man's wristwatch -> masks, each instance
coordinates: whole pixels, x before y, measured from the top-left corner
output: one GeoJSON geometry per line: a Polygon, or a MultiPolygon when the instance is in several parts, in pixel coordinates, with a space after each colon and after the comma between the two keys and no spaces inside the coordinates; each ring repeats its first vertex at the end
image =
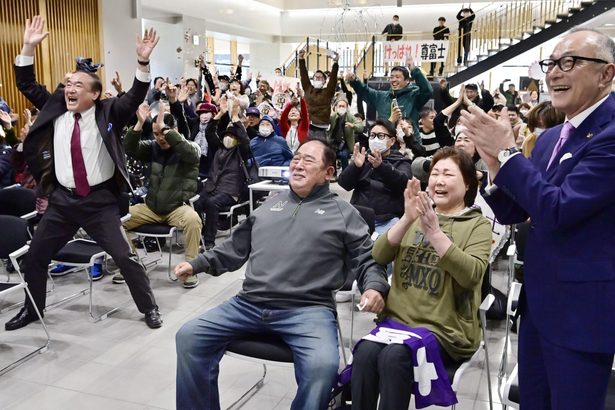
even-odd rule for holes
{"type": "Polygon", "coordinates": [[[522,152],[521,151],[517,146],[505,149],[499,151],[497,158],[501,165],[502,165],[507,161],[514,155],[522,152]]]}

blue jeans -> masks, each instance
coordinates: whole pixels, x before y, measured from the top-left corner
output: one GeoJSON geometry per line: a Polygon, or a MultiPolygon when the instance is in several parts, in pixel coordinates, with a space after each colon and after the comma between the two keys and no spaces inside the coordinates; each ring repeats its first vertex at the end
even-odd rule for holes
{"type": "Polygon", "coordinates": [[[326,409],[336,380],[339,363],[339,354],[335,310],[322,306],[315,306],[287,309],[269,309],[254,304],[239,296],[235,296],[220,305],[183,325],[176,335],[177,365],[176,392],[176,406],[178,410],[187,409],[220,409],[218,382],[219,364],[228,343],[232,340],[254,333],[271,332],[279,334],[293,351],[294,358],[295,378],[299,388],[290,409],[326,409]]]}
{"type": "Polygon", "coordinates": [[[376,232],[380,235],[387,232],[388,230],[400,220],[400,218],[396,217],[393,218],[387,221],[379,221],[381,222],[376,221],[375,224],[375,232],[376,232]]]}
{"type": "MultiPolygon", "coordinates": [[[[384,234],[394,225],[401,219],[397,217],[395,217],[390,220],[380,222],[376,221],[375,224],[375,232],[377,232],[379,236],[380,235],[384,234]]],[[[392,263],[387,264],[387,276],[389,277],[392,275],[393,271],[392,263]]]]}
{"type": "Polygon", "coordinates": [[[350,153],[349,152],[345,144],[343,144],[343,148],[337,150],[336,154],[341,163],[341,168],[342,170],[346,168],[348,166],[350,153]]]}

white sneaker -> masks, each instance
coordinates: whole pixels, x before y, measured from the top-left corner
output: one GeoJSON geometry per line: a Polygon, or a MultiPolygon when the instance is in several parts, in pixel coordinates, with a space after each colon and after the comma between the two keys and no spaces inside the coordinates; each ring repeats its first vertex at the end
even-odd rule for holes
{"type": "Polygon", "coordinates": [[[183,286],[184,288],[188,289],[197,287],[199,283],[199,279],[198,279],[197,275],[191,275],[184,281],[183,286]]]}

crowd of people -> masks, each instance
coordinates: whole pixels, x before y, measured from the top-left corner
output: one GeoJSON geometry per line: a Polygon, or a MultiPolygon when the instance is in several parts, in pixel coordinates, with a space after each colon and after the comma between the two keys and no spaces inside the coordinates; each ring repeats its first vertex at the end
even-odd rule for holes
{"type": "MultiPolygon", "coordinates": [[[[466,83],[454,99],[444,78],[435,89],[412,58],[390,70],[389,90],[377,90],[351,73],[340,75],[335,53],[331,71],[308,73],[304,52],[299,52],[300,87],[243,77],[241,59],[232,76],[220,75],[201,58],[198,78],[185,78],[176,84],[159,75],[150,88],[149,58],[159,39],[151,28],[137,40],[135,80],[126,91],[117,73],[111,82],[116,92],[105,94],[92,61],[82,61],[53,94],[36,82],[33,66],[36,47],[48,36],[40,16],[26,22],[23,47],[15,63],[18,88],[34,105],[24,113],[24,127],[18,132],[13,128],[18,116],[0,99],[0,182],[4,188],[16,183],[37,191],[40,219],[23,269],[37,306],[29,303],[4,327],[16,330],[38,319],[33,308],[44,311],[47,268],[52,257],[81,227],[108,252],[121,270],[113,282],[126,282],[149,328],[161,327],[163,321],[143,267],[137,262],[124,233],[143,224],[164,222],[182,229],[185,240],[185,260],[174,269],[186,289],[198,286],[198,272],[219,275],[247,265],[241,293],[184,325],[177,334],[177,408],[219,408],[218,363],[228,342],[247,333],[278,333],[294,352],[298,392],[291,408],[324,409],[337,376],[339,359],[334,295],[349,278],[357,280],[363,311],[378,313],[376,329],[355,346],[351,382],[354,409],[407,409],[416,372],[415,350],[425,348],[429,357],[440,366],[468,359],[479,346],[478,304],[491,246],[490,224],[474,201],[480,188],[503,223],[520,223],[531,217],[533,244],[526,257],[527,296],[522,301],[521,387],[524,408],[553,408],[580,387],[568,388],[574,378],[552,377],[554,362],[563,357],[572,369],[581,368],[596,383],[579,397],[604,401],[606,363],[614,352],[612,315],[602,315],[601,330],[573,321],[588,337],[603,332],[606,342],[586,343],[567,325],[552,324],[541,288],[560,305],[601,294],[602,309],[578,308],[589,322],[593,312],[612,311],[613,263],[608,241],[594,238],[591,253],[606,265],[591,261],[593,282],[584,284],[587,294],[579,298],[573,285],[588,280],[572,268],[581,262],[563,263],[552,258],[573,258],[585,249],[575,232],[590,236],[593,228],[610,235],[612,195],[599,180],[613,169],[613,98],[609,91],[615,71],[613,42],[598,32],[582,29],[563,38],[549,59],[541,61],[553,102],[532,93],[529,103],[522,103],[514,86],[491,93],[482,84],[466,83]],[[269,197],[226,240],[216,245],[216,233],[227,223],[218,214],[247,197],[248,171],[255,166],[289,166],[289,190],[269,197]],[[141,188],[130,208],[131,219],[122,226],[116,209],[119,191],[141,188]],[[357,208],[367,208],[373,215],[378,239],[374,242],[357,208]],[[329,191],[329,183],[334,181],[353,194],[348,204],[329,191]],[[559,137],[564,120],[585,135],[559,137]],[[545,357],[541,369],[527,364],[535,356],[545,357]],[[418,346],[413,337],[415,329],[427,332],[418,346]],[[363,103],[377,118],[365,120],[363,103]],[[560,300],[554,289],[569,297],[560,300]],[[556,282],[563,274],[569,283],[556,282]]],[[[451,398],[417,397],[429,404],[451,404],[451,398]]]]}

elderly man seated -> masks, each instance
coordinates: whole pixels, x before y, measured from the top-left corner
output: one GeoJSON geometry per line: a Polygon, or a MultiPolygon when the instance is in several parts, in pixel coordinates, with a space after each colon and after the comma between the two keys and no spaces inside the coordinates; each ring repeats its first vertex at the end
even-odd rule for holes
{"type": "MultiPolygon", "coordinates": [[[[144,203],[131,206],[129,210],[132,218],[123,225],[128,231],[144,224],[155,223],[165,223],[183,230],[185,241],[185,259],[190,260],[197,256],[202,224],[199,216],[187,201],[196,194],[200,155],[200,149],[197,144],[186,139],[176,129],[176,120],[172,114],[160,114],[156,116],[152,125],[155,140],[141,140],[143,125],[149,115],[149,107],[143,103],[137,111],[138,123],[128,131],[124,140],[126,154],[138,160],[151,162],[151,172],[149,189],[144,203]]],[[[198,280],[195,275],[184,281],[184,288],[192,288],[198,286],[198,280]]],[[[124,283],[120,273],[113,278],[113,283],[124,283]]]]}
{"type": "Polygon", "coordinates": [[[365,311],[380,312],[389,287],[383,267],[375,263],[370,255],[372,244],[366,224],[354,208],[329,190],[329,181],[335,172],[335,152],[322,140],[311,140],[300,146],[291,162],[290,190],[269,199],[243,222],[226,241],[189,262],[179,264],[174,270],[180,279],[199,272],[205,272],[215,276],[238,269],[247,262],[243,287],[239,294],[187,323],[177,332],[177,408],[219,409],[218,374],[219,362],[229,342],[245,335],[270,332],[281,336],[293,352],[298,390],[291,409],[326,409],[337,374],[339,359],[334,292],[341,287],[349,270],[356,271],[365,311]]]}

